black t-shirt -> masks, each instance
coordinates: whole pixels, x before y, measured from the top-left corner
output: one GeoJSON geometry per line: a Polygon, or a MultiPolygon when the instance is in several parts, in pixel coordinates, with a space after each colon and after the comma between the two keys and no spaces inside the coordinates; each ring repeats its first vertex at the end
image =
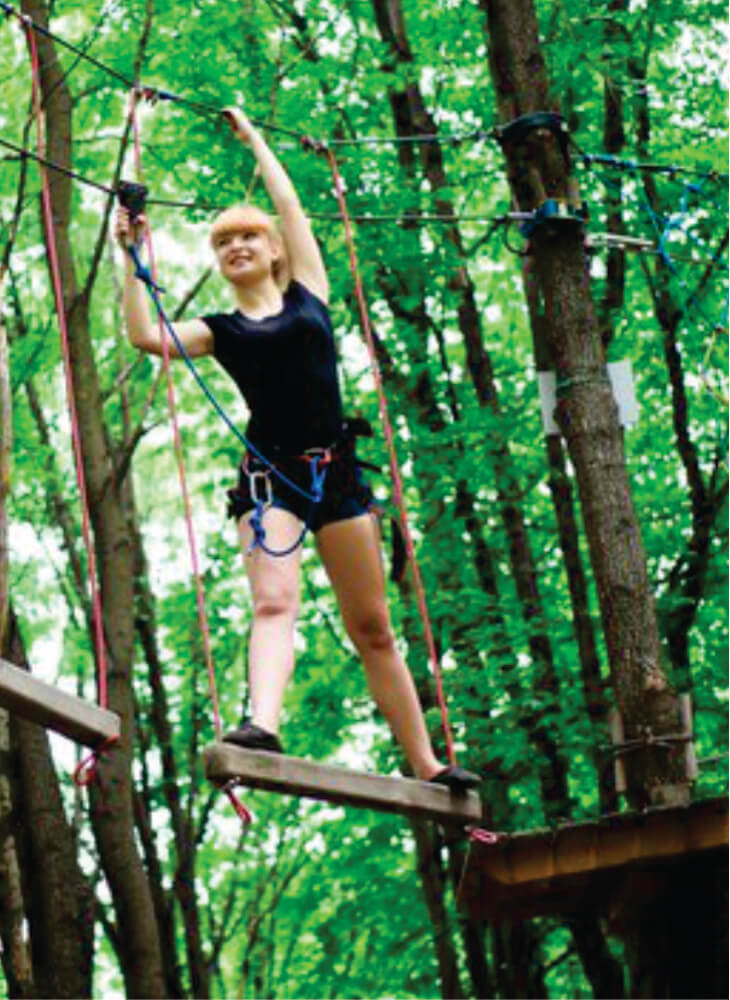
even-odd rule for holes
{"type": "Polygon", "coordinates": [[[297,454],[307,448],[328,446],[340,436],[342,425],[342,406],[337,376],[335,344],[330,316],[324,303],[298,282],[292,281],[284,293],[282,310],[275,315],[258,320],[246,317],[239,309],[232,313],[208,315],[202,318],[213,333],[215,357],[238,385],[251,413],[246,435],[260,449],[276,447],[288,454],[297,454]]]}

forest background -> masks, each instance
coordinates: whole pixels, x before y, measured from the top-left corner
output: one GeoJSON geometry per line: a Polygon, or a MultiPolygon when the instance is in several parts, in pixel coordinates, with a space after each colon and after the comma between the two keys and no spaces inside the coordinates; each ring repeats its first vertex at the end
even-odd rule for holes
{"type": "MultiPolygon", "coordinates": [[[[137,79],[207,106],[242,105],[252,117],[290,131],[268,133],[311,215],[329,267],[346,408],[379,424],[377,402],[361,338],[343,234],[326,160],[300,143],[300,135],[341,140],[427,133],[439,141],[337,145],[383,369],[461,763],[482,773],[490,826],[507,832],[584,819],[625,805],[614,788],[606,713],[615,705],[595,586],[569,462],[557,438],[543,435],[534,348],[541,306],[531,298],[530,259],[517,225],[499,220],[514,207],[494,126],[501,121],[488,59],[490,4],[400,0],[75,3],[22,3],[23,11],[80,47],[78,54],[40,35],[50,158],[106,186],[133,177],[125,80],[137,79]]],[[[112,198],[76,180],[53,175],[67,306],[107,626],[118,647],[110,685],[129,740],[105,793],[75,788],[69,744],[46,740],[12,720],[2,758],[2,963],[11,996],[619,996],[629,987],[630,961],[606,928],[544,918],[506,926],[477,925],[456,912],[453,892],[464,850],[430,825],[257,793],[244,795],[257,820],[245,837],[225,798],[204,783],[199,752],[214,732],[165,398],[157,362],[136,356],[121,328],[121,255],[108,238],[112,198]]],[[[727,186],[725,8],[716,2],[563,2],[535,4],[552,100],[568,124],[573,173],[588,212],[590,287],[607,359],[632,362],[639,421],[625,432],[626,463],[659,621],[665,670],[675,691],[691,693],[699,771],[694,797],[723,795],[727,787],[727,186]],[[599,245],[606,232],[645,240],[638,252],[599,245]],[[619,158],[613,163],[584,159],[583,152],[619,158]]],[[[92,701],[96,697],[88,593],[57,327],[38,207],[38,165],[5,146],[0,169],[4,322],[8,333],[13,439],[8,509],[10,618],[2,654],[92,701]]],[[[285,706],[283,741],[292,754],[390,773],[404,764],[373,704],[310,544],[306,547],[296,676],[285,706]]],[[[223,717],[233,723],[244,696],[249,603],[234,529],[224,514],[239,448],[180,364],[174,377],[223,717]]],[[[214,116],[181,102],[161,100],[142,107],[144,181],[155,199],[224,207],[249,194],[266,204],[249,155],[214,116]]],[[[227,292],[213,273],[206,237],[212,209],[152,205],[150,216],[167,308],[191,316],[227,308],[227,292]]],[[[27,44],[15,18],[0,22],[0,138],[32,149],[34,134],[27,44]]],[[[437,744],[441,733],[411,588],[393,585],[392,611],[437,744]]],[[[241,427],[242,404],[213,361],[200,370],[241,427]]],[[[361,448],[363,459],[388,467],[381,433],[361,448]]],[[[392,512],[386,473],[372,478],[387,514],[392,512]]]]}

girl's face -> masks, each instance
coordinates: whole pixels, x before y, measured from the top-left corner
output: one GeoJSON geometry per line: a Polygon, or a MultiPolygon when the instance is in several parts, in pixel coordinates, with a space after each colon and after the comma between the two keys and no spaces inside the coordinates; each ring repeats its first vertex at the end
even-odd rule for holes
{"type": "Polygon", "coordinates": [[[267,230],[252,226],[243,226],[239,228],[231,228],[214,234],[212,241],[220,271],[224,278],[234,285],[250,285],[255,284],[272,276],[274,264],[280,258],[280,252],[267,230]]]}
{"type": "Polygon", "coordinates": [[[211,232],[211,244],[215,253],[220,271],[224,278],[234,285],[254,285],[275,276],[276,268],[281,261],[283,249],[272,219],[263,211],[254,206],[241,205],[232,207],[221,213],[214,222],[211,232]]]}

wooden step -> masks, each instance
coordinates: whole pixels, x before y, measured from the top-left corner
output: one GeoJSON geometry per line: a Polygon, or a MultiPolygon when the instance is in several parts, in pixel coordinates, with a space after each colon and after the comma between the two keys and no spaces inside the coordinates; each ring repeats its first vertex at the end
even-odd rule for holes
{"type": "Polygon", "coordinates": [[[108,740],[118,739],[120,732],[120,719],[116,714],[65,692],[54,686],[38,679],[28,672],[0,658],[0,706],[26,720],[51,729],[79,743],[94,748],[108,740]]]}
{"type": "Polygon", "coordinates": [[[658,878],[672,882],[671,865],[708,851],[728,853],[728,798],[724,796],[686,804],[612,814],[578,823],[567,823],[551,828],[502,833],[492,841],[471,842],[457,895],[457,904],[476,920],[521,920],[538,915],[554,914],[581,909],[598,913],[615,892],[632,899],[621,886],[635,872],[664,871],[658,878]]]}
{"type": "Polygon", "coordinates": [[[464,795],[455,795],[445,787],[418,780],[351,771],[347,769],[274,753],[244,749],[228,743],[215,743],[204,751],[205,772],[208,779],[219,786],[232,780],[249,787],[365,808],[436,820],[444,824],[470,825],[479,824],[482,815],[481,802],[476,792],[472,791],[464,795]]]}

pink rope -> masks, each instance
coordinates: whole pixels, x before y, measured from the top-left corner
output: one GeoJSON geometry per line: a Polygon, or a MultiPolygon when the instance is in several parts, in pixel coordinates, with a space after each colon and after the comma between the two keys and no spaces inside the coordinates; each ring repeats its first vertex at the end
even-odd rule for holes
{"type": "Polygon", "coordinates": [[[245,825],[251,824],[253,820],[253,816],[249,810],[237,797],[232,787],[225,787],[224,790],[238,816],[245,825]]]}
{"type": "Polygon", "coordinates": [[[498,833],[482,828],[474,828],[469,831],[469,839],[474,842],[481,843],[487,845],[492,845],[497,844],[500,838],[498,833]]]}
{"type": "Polygon", "coordinates": [[[98,759],[101,754],[114,747],[119,741],[119,737],[114,736],[106,739],[78,762],[73,774],[73,782],[78,787],[84,787],[90,785],[96,777],[98,759]]]}
{"type": "MultiPolygon", "coordinates": [[[[215,739],[220,742],[222,728],[211,647],[210,633],[192,515],[192,507],[189,494],[170,363],[169,335],[159,312],[158,316],[163,362],[167,384],[167,395],[178,475],[183,501],[188,544],[195,585],[198,620],[203,643],[204,657],[206,665],[213,708],[215,739]]],[[[135,168],[138,180],[142,180],[141,143],[140,129],[136,113],[137,93],[133,90],[130,95],[129,116],[133,131],[135,168]]],[[[149,257],[151,278],[157,282],[157,271],[150,227],[145,228],[145,241],[149,257]]]]}
{"type": "MultiPolygon", "coordinates": [[[[61,342],[68,411],[71,425],[72,439],[81,510],[83,541],[86,553],[88,566],[87,575],[91,593],[93,627],[96,653],[99,703],[105,709],[108,703],[107,660],[101,601],[97,580],[95,549],[92,543],[88,496],[85,478],[78,416],[73,383],[68,328],[58,254],[57,250],[50,187],[45,165],[39,161],[43,219],[53,291],[58,317],[61,342]]],[[[37,144],[39,157],[45,158],[45,137],[39,80],[40,64],[35,34],[26,18],[20,15],[30,51],[32,74],[32,101],[37,124],[37,144]]]]}
{"type": "MultiPolygon", "coordinates": [[[[192,507],[189,494],[171,370],[170,365],[169,336],[161,315],[158,310],[158,319],[162,348],[162,353],[167,385],[167,394],[177,467],[184,508],[189,551],[195,584],[198,620],[202,638],[213,711],[215,739],[220,742],[222,731],[222,723],[220,714],[209,628],[192,515],[192,507]]],[[[140,129],[136,113],[137,94],[134,90],[130,95],[129,116],[133,131],[135,168],[138,180],[142,180],[141,145],[140,129]]],[[[253,819],[251,812],[237,797],[232,787],[226,787],[224,791],[244,826],[251,824],[253,819]]],[[[153,281],[157,282],[157,272],[150,227],[146,226],[145,238],[150,264],[150,271],[153,281]]]]}
{"type": "Polygon", "coordinates": [[[397,506],[407,554],[412,569],[415,593],[428,653],[430,667],[434,677],[449,761],[451,765],[457,764],[442,681],[442,673],[435,645],[426,599],[424,586],[407,515],[393,432],[388,413],[386,398],[368,311],[363,290],[352,232],[351,222],[344,194],[344,187],[336,160],[331,149],[326,147],[326,154],[333,177],[335,193],[344,225],[351,269],[359,311],[361,327],[369,353],[371,370],[377,393],[379,410],[388,452],[395,501],[397,506]]]}

